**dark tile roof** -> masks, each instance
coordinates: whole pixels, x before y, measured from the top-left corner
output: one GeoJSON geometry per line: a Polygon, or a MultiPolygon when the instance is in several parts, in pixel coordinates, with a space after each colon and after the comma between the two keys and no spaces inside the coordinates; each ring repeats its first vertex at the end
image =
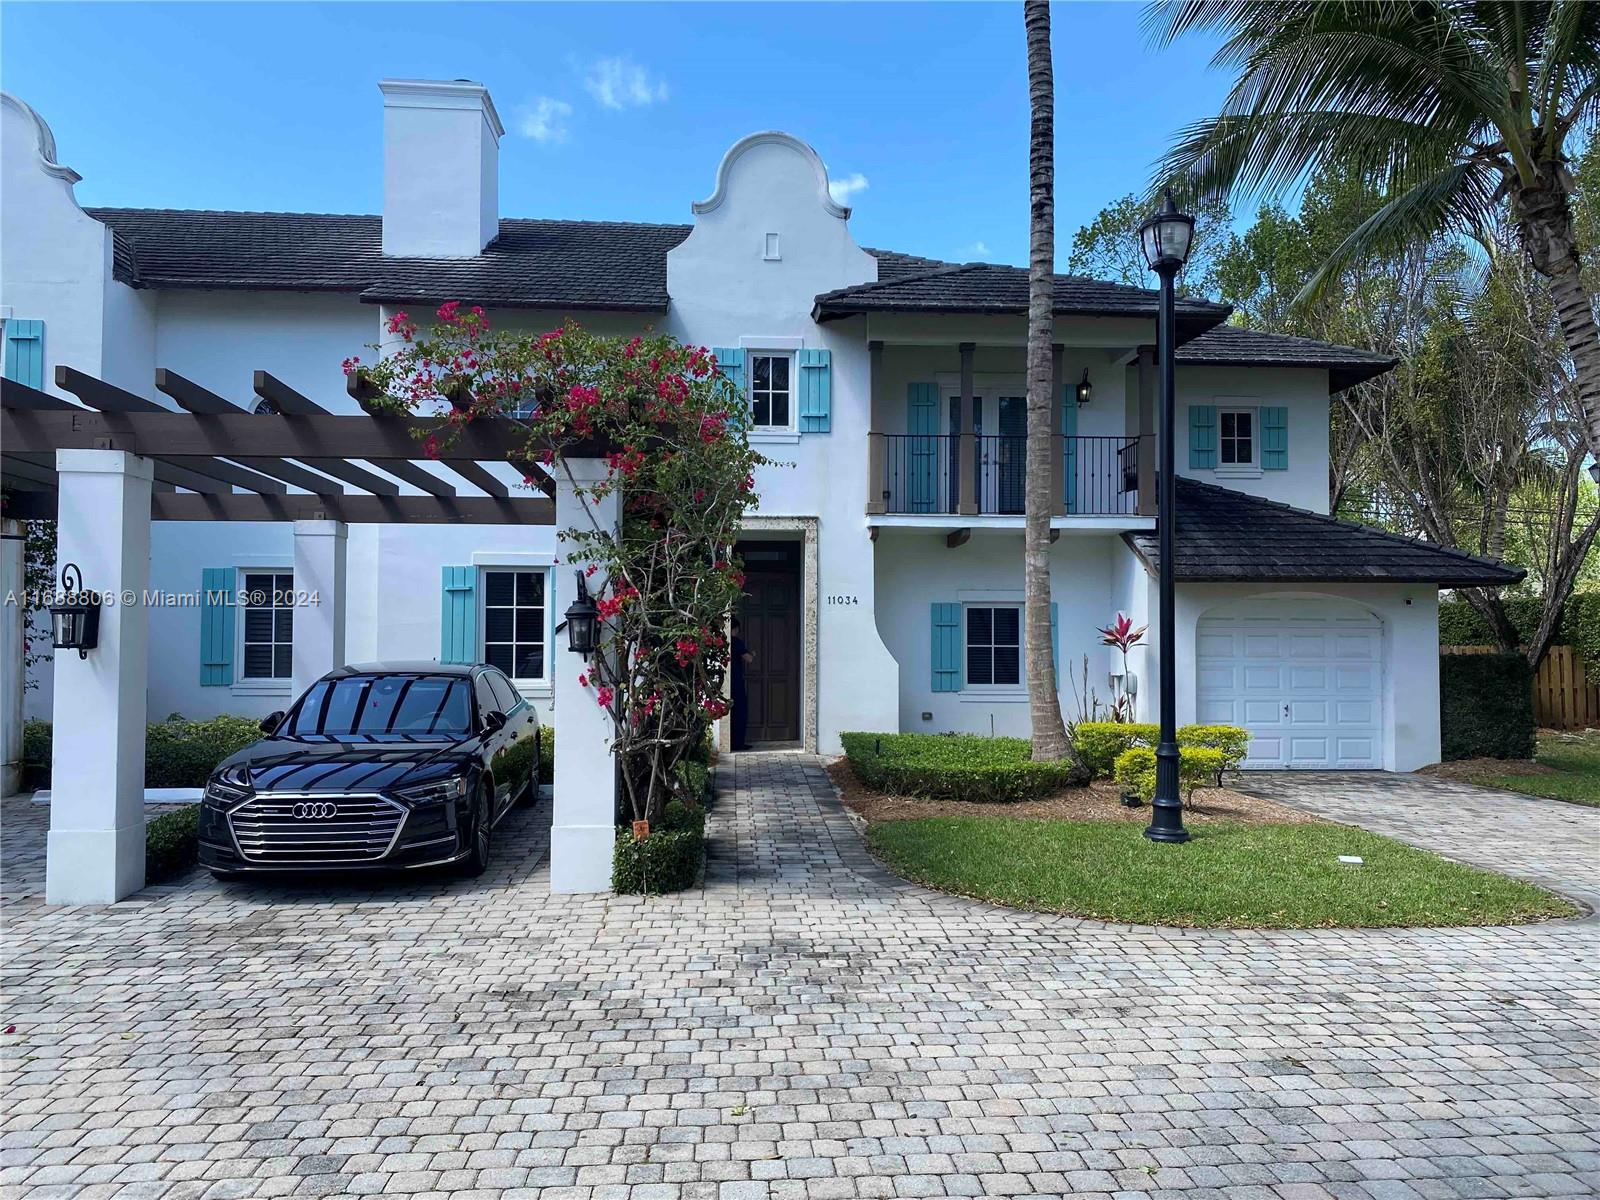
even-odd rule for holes
{"type": "Polygon", "coordinates": [[[1225,323],[1211,329],[1182,346],[1175,361],[1184,365],[1233,365],[1323,368],[1329,371],[1331,392],[1339,391],[1392,369],[1399,360],[1375,352],[1299,337],[1261,332],[1225,323]]]}
{"type": "MultiPolygon", "coordinates": [[[[1447,587],[1511,585],[1521,580],[1526,572],[1493,560],[1326,516],[1191,479],[1178,478],[1175,534],[1178,554],[1177,580],[1187,582],[1425,582],[1447,587]]],[[[1155,531],[1124,533],[1124,540],[1154,572],[1160,569],[1158,537],[1155,531]]]]}
{"type": "MultiPolygon", "coordinates": [[[[983,313],[1025,313],[1028,301],[1028,271],[1023,268],[995,263],[941,264],[818,295],[812,315],[819,321],[872,312],[983,313]]],[[[1074,275],[1056,275],[1054,311],[1059,314],[1152,317],[1157,313],[1158,292],[1074,275]]],[[[1193,336],[1228,317],[1230,306],[1181,297],[1176,305],[1181,332],[1193,336]]]]}

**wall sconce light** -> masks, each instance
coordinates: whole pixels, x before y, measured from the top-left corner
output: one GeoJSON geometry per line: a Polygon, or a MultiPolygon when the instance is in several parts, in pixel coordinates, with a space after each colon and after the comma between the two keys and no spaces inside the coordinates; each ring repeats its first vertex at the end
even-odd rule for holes
{"type": "Polygon", "coordinates": [[[61,588],[56,602],[48,606],[51,614],[53,631],[53,646],[58,649],[77,649],[80,659],[87,659],[88,651],[97,647],[101,600],[99,593],[84,590],[81,571],[76,564],[68,563],[61,569],[61,588]]]}
{"type": "Polygon", "coordinates": [[[1076,402],[1079,407],[1089,404],[1092,398],[1092,387],[1087,368],[1085,368],[1080,381],[1076,386],[1076,402]]]}
{"type": "Polygon", "coordinates": [[[570,650],[581,655],[587,660],[597,647],[598,609],[588,590],[584,571],[575,571],[577,586],[577,596],[564,614],[570,650]]]}

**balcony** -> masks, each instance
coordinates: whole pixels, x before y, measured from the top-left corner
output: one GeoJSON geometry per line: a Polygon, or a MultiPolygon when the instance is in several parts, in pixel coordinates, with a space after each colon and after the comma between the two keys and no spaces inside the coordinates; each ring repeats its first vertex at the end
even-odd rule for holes
{"type": "MultiPolygon", "coordinates": [[[[971,517],[1021,517],[1024,512],[1026,484],[1026,438],[1018,436],[901,434],[871,433],[869,438],[869,514],[971,517]]],[[[1055,435],[1052,442],[1051,512],[1064,517],[1144,516],[1154,511],[1153,487],[1148,484],[1141,496],[1141,450],[1153,457],[1153,438],[1055,435]]]]}

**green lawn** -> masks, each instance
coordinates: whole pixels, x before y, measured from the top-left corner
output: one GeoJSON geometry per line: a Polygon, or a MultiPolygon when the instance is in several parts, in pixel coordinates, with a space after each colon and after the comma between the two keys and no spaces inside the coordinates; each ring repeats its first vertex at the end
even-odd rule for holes
{"type": "Polygon", "coordinates": [[[1528,775],[1486,775],[1480,781],[1485,785],[1600,807],[1600,729],[1570,732],[1546,732],[1539,735],[1536,761],[1552,771],[1528,775]]]}
{"type": "Polygon", "coordinates": [[[953,817],[884,822],[868,833],[873,851],[898,874],[936,888],[1023,909],[1066,913],[1128,923],[1201,927],[1345,927],[1507,924],[1575,914],[1569,903],[1533,885],[1461,865],[1360,829],[1332,824],[1259,825],[1207,824],[1192,827],[1193,841],[1181,846],[1155,844],[1143,838],[1138,823],[1042,821],[1005,817],[953,817]],[[1339,864],[1340,854],[1362,856],[1364,865],[1339,864]]]}

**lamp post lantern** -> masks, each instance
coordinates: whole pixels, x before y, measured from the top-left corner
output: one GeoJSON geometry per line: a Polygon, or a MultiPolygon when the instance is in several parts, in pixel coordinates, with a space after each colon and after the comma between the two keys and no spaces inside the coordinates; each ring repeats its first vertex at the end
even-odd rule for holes
{"type": "Polygon", "coordinates": [[[60,576],[61,587],[53,603],[48,606],[52,619],[53,647],[57,649],[76,649],[81,659],[87,659],[89,650],[96,648],[102,599],[99,593],[86,589],[83,584],[81,571],[77,565],[69,562],[62,568],[60,576]]]}
{"type": "Polygon", "coordinates": [[[1194,217],[1178,211],[1168,191],[1160,211],[1140,225],[1140,239],[1147,265],[1161,278],[1157,344],[1160,373],[1159,464],[1158,477],[1159,603],[1159,739],[1156,755],[1156,780],[1151,820],[1143,835],[1157,842],[1186,842],[1190,837],[1183,824],[1179,779],[1180,752],[1176,743],[1175,622],[1175,318],[1174,279],[1186,261],[1192,244],[1194,217]]]}

